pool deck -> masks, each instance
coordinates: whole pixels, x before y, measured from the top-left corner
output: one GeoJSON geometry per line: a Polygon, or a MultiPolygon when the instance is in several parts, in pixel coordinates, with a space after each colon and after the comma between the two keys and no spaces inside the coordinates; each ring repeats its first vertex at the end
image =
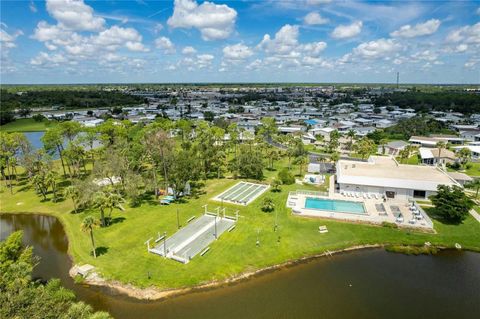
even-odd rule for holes
{"type": "Polygon", "coordinates": [[[373,224],[380,224],[384,222],[394,223],[401,227],[416,228],[428,230],[433,230],[433,224],[427,215],[420,209],[422,216],[420,220],[416,219],[409,208],[412,204],[411,202],[404,200],[389,199],[385,202],[384,199],[348,197],[335,192],[323,193],[319,192],[299,191],[289,193],[287,201],[287,207],[292,208],[292,214],[300,216],[315,217],[339,220],[350,222],[361,222],[373,224]],[[320,198],[332,200],[339,200],[363,203],[367,214],[346,213],[340,212],[305,208],[305,202],[308,197],[313,198],[320,198]],[[403,216],[403,222],[397,221],[397,213],[392,212],[392,206],[397,207],[403,216]],[[375,206],[382,203],[385,209],[384,213],[378,211],[375,206]]]}

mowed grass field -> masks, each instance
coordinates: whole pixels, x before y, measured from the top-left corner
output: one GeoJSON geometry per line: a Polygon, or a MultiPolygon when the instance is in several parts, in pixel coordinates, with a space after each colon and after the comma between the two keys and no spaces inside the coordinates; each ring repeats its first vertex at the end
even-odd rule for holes
{"type": "Polygon", "coordinates": [[[30,118],[25,119],[18,119],[12,122],[0,126],[0,131],[11,132],[30,132],[45,131],[49,128],[54,126],[55,122],[50,121],[46,120],[38,122],[30,118]]]}
{"type": "MultiPolygon", "coordinates": [[[[176,210],[179,211],[181,224],[194,215],[198,217],[203,213],[203,205],[207,204],[210,212],[222,204],[211,199],[239,181],[231,179],[215,179],[206,181],[202,194],[197,198],[189,198],[183,203],[175,203],[168,206],[161,206],[152,199],[135,208],[127,207],[125,212],[114,211],[112,218],[121,217],[125,219],[108,227],[95,229],[96,247],[103,247],[105,252],[96,259],[91,256],[91,247],[89,235],[80,230],[81,221],[89,214],[99,217],[99,211],[93,211],[71,214],[72,204],[70,200],[54,203],[49,201],[43,202],[24,181],[14,188],[13,196],[3,183],[0,198],[0,211],[4,213],[43,213],[58,217],[64,225],[69,241],[69,251],[76,264],[92,263],[105,278],[142,287],[154,286],[163,289],[189,287],[216,280],[224,280],[251,271],[320,253],[365,244],[422,244],[427,241],[437,245],[452,247],[458,242],[466,249],[480,251],[480,224],[470,216],[460,225],[446,225],[434,220],[437,234],[431,234],[381,227],[293,216],[285,206],[288,192],[297,189],[319,189],[314,187],[297,185],[281,186],[281,193],[268,191],[246,207],[224,203],[228,214],[233,214],[238,208],[240,217],[235,230],[225,233],[211,245],[210,251],[203,256],[197,256],[186,265],[148,253],[144,241],[165,231],[169,237],[177,230],[176,210]],[[262,198],[270,196],[275,204],[275,212],[267,214],[261,211],[262,198]],[[325,224],[330,231],[326,234],[320,234],[317,228],[325,224]],[[278,214],[279,230],[274,232],[275,213],[278,214]],[[255,245],[258,238],[260,245],[255,245]]],[[[266,171],[266,183],[277,174],[273,171],[266,171]]],[[[276,163],[277,167],[285,165],[283,161],[276,163]]]]}

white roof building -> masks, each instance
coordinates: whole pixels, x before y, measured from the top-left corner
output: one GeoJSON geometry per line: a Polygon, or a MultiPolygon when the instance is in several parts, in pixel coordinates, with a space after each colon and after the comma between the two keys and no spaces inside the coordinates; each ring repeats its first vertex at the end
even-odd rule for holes
{"type": "Polygon", "coordinates": [[[426,198],[435,193],[439,185],[461,185],[439,168],[430,166],[409,165],[399,164],[393,157],[371,156],[367,162],[363,162],[344,160],[338,161],[337,168],[337,176],[336,180],[340,187],[340,191],[352,191],[364,193],[373,193],[392,198],[401,198],[405,199],[416,198],[426,198]]]}

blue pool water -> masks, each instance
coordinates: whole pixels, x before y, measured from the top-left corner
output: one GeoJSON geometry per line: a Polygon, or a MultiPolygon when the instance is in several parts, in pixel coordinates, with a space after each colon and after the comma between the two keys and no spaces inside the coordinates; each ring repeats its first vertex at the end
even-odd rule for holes
{"type": "Polygon", "coordinates": [[[318,198],[307,198],[305,204],[305,208],[310,209],[314,209],[330,211],[347,213],[358,214],[366,214],[365,209],[363,203],[347,201],[339,200],[334,200],[318,198]]]}

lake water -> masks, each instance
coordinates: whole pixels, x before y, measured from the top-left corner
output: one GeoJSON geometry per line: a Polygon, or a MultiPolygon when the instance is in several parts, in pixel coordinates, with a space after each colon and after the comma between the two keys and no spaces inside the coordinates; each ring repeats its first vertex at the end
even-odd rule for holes
{"type": "Polygon", "coordinates": [[[70,261],[67,255],[67,239],[60,222],[53,217],[26,215],[0,215],[0,238],[3,239],[14,230],[23,229],[25,234],[25,244],[33,245],[35,254],[41,257],[41,262],[34,272],[35,276],[45,279],[56,277],[61,279],[64,286],[74,290],[78,298],[90,304],[96,309],[107,310],[116,318],[309,318],[400,318],[404,319],[423,318],[478,318],[480,311],[480,254],[455,251],[443,252],[436,256],[410,256],[388,253],[381,249],[365,250],[342,254],[329,258],[323,258],[282,270],[273,272],[227,287],[189,294],[161,301],[139,301],[102,290],[74,284],[68,273],[70,261]]]}

